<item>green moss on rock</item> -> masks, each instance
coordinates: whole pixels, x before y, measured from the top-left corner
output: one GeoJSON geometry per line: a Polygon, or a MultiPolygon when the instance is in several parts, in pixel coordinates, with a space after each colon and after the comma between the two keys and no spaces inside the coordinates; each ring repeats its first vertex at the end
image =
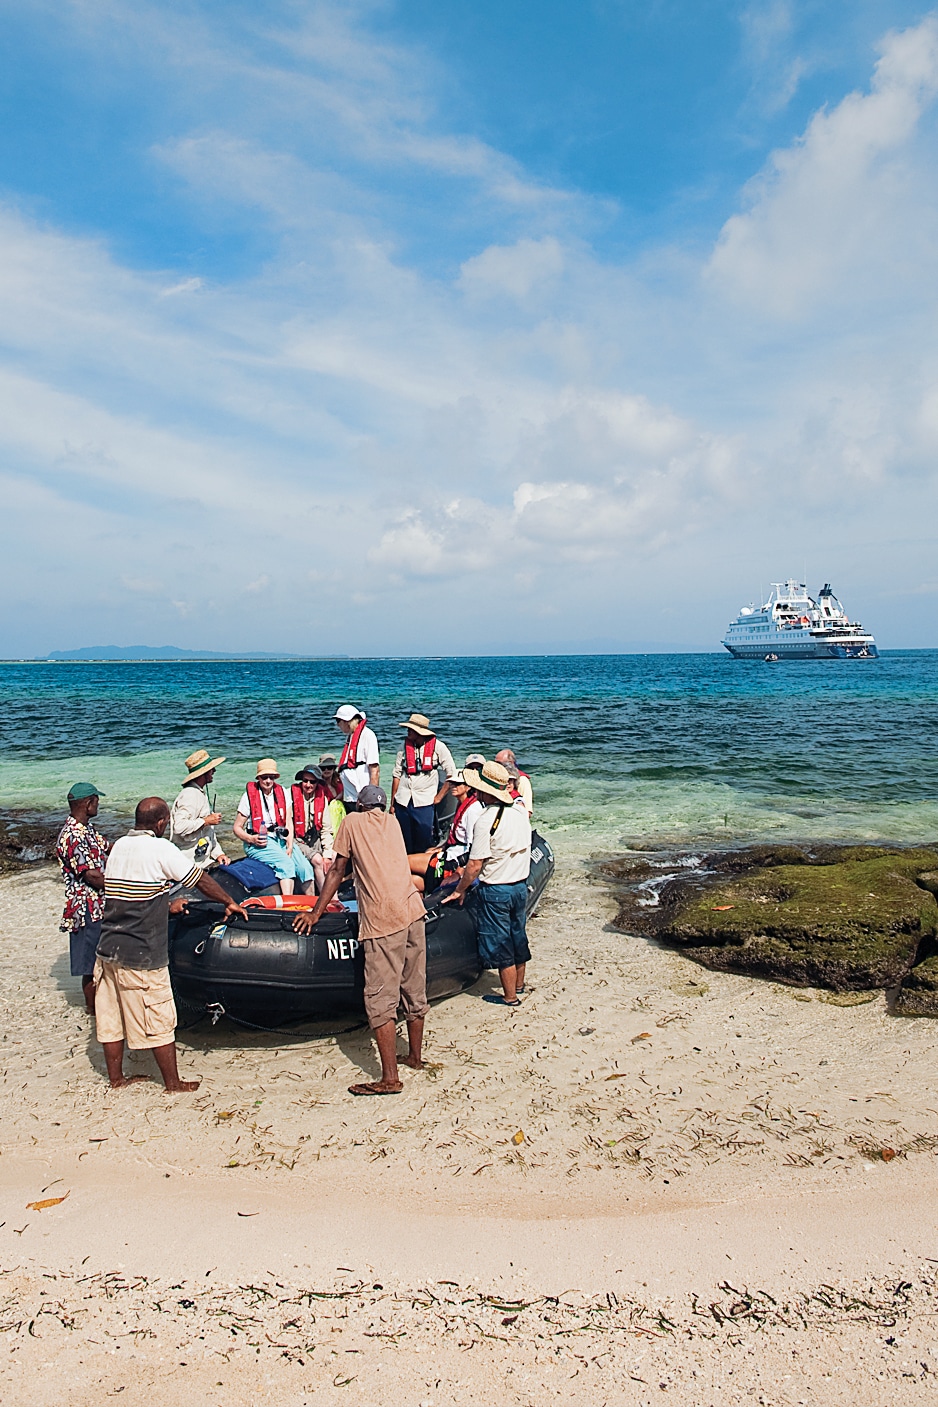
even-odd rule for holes
{"type": "Polygon", "coordinates": [[[931,850],[885,851],[866,846],[863,859],[854,852],[835,863],[821,864],[811,860],[772,866],[761,860],[754,871],[695,892],[680,889],[668,899],[655,927],[658,938],[681,947],[685,954],[709,968],[755,974],[798,985],[824,986],[840,992],[898,985],[913,966],[923,940],[938,928],[938,906],[933,895],[915,882],[921,872],[938,868],[938,852],[931,850]]]}
{"type": "Polygon", "coordinates": [[[899,1015],[938,1017],[938,955],[932,955],[912,969],[904,979],[896,1000],[895,1009],[899,1015]]]}

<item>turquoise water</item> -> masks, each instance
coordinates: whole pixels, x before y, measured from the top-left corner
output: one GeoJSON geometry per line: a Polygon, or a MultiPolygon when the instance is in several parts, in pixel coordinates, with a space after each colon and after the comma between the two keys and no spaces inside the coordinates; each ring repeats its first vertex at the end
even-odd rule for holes
{"type": "Polygon", "coordinates": [[[0,665],[0,805],[46,812],[61,810],[71,781],[92,779],[107,795],[107,810],[124,816],[142,794],[175,795],[186,755],[202,745],[229,758],[216,777],[218,805],[228,819],[258,756],[274,755],[286,779],[302,764],[342,745],[331,715],[342,701],[364,706],[381,742],[385,781],[402,731],[394,725],[414,710],[425,712],[461,762],[467,751],[513,746],[534,781],[539,822],[567,853],[582,854],[634,844],[695,845],[782,837],[917,840],[938,837],[938,651],[885,653],[878,661],[764,665],[716,655],[681,655],[354,661],[266,664],[229,662],[84,665],[0,665]]]}

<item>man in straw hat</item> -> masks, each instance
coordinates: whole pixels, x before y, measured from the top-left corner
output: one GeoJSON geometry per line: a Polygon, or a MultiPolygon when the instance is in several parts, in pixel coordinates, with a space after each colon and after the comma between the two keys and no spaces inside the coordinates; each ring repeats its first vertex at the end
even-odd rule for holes
{"type": "Polygon", "coordinates": [[[457,771],[451,752],[435,735],[426,716],[413,712],[407,721],[399,725],[407,730],[404,745],[398,752],[392,775],[391,801],[404,837],[406,850],[410,854],[425,852],[434,844],[435,809],[447,794],[457,771]]]}
{"type": "Polygon", "coordinates": [[[401,832],[394,818],[386,813],[387,798],[382,788],[369,785],[358,794],[358,810],[346,816],[334,841],[336,856],[315,909],[297,915],[292,926],[298,933],[311,933],[337,892],[349,861],[353,861],[359,913],[359,938],[364,952],[365,1010],[377,1044],[382,1067],[381,1080],[350,1085],[352,1095],[375,1096],[399,1094],[403,1088],[398,1072],[396,1019],[399,1007],[403,1008],[408,1030],[408,1052],[403,1062],[412,1069],[423,1069],[422,1046],[425,1018],[427,1011],[425,910],[423,900],[413,886],[401,832]]]}
{"type": "Polygon", "coordinates": [[[488,762],[479,770],[464,768],[463,777],[487,807],[474,826],[468,861],[455,891],[442,902],[463,903],[467,891],[477,878],[479,882],[476,915],[480,956],[485,966],[498,970],[503,990],[502,995],[487,995],[484,1000],[512,1007],[520,1006],[519,993],[524,991],[525,969],[530,956],[526,933],[527,884],[531,861],[531,826],[525,808],[516,805],[508,769],[496,762],[488,762]]]}
{"type": "Polygon", "coordinates": [[[187,774],[171,808],[169,838],[189,861],[203,866],[228,863],[227,857],[216,837],[215,828],[222,820],[222,815],[210,807],[206,792],[207,785],[212,781],[216,768],[227,759],[221,756],[212,758],[205,749],[194,752],[184,760],[187,774]]]}

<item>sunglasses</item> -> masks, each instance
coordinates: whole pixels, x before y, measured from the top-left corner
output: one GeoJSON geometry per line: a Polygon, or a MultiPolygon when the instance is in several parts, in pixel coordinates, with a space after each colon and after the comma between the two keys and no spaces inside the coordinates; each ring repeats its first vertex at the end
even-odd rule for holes
{"type": "Polygon", "coordinates": [[[279,774],[259,774],[258,780],[276,780],[279,774]]]}
{"type": "Polygon", "coordinates": [[[323,772],[331,772],[336,770],[335,766],[328,765],[320,767],[323,772]]]}

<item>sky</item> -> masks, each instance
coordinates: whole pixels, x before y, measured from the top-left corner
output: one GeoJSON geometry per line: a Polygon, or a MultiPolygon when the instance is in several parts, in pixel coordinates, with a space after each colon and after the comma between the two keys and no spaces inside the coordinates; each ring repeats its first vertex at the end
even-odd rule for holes
{"type": "Polygon", "coordinates": [[[938,475],[938,12],[900,0],[298,0],[0,0],[5,60],[0,75],[0,479],[7,608],[0,616],[0,655],[20,657],[98,644],[360,655],[718,647],[727,621],[775,580],[829,581],[884,648],[938,647],[938,475]]]}

